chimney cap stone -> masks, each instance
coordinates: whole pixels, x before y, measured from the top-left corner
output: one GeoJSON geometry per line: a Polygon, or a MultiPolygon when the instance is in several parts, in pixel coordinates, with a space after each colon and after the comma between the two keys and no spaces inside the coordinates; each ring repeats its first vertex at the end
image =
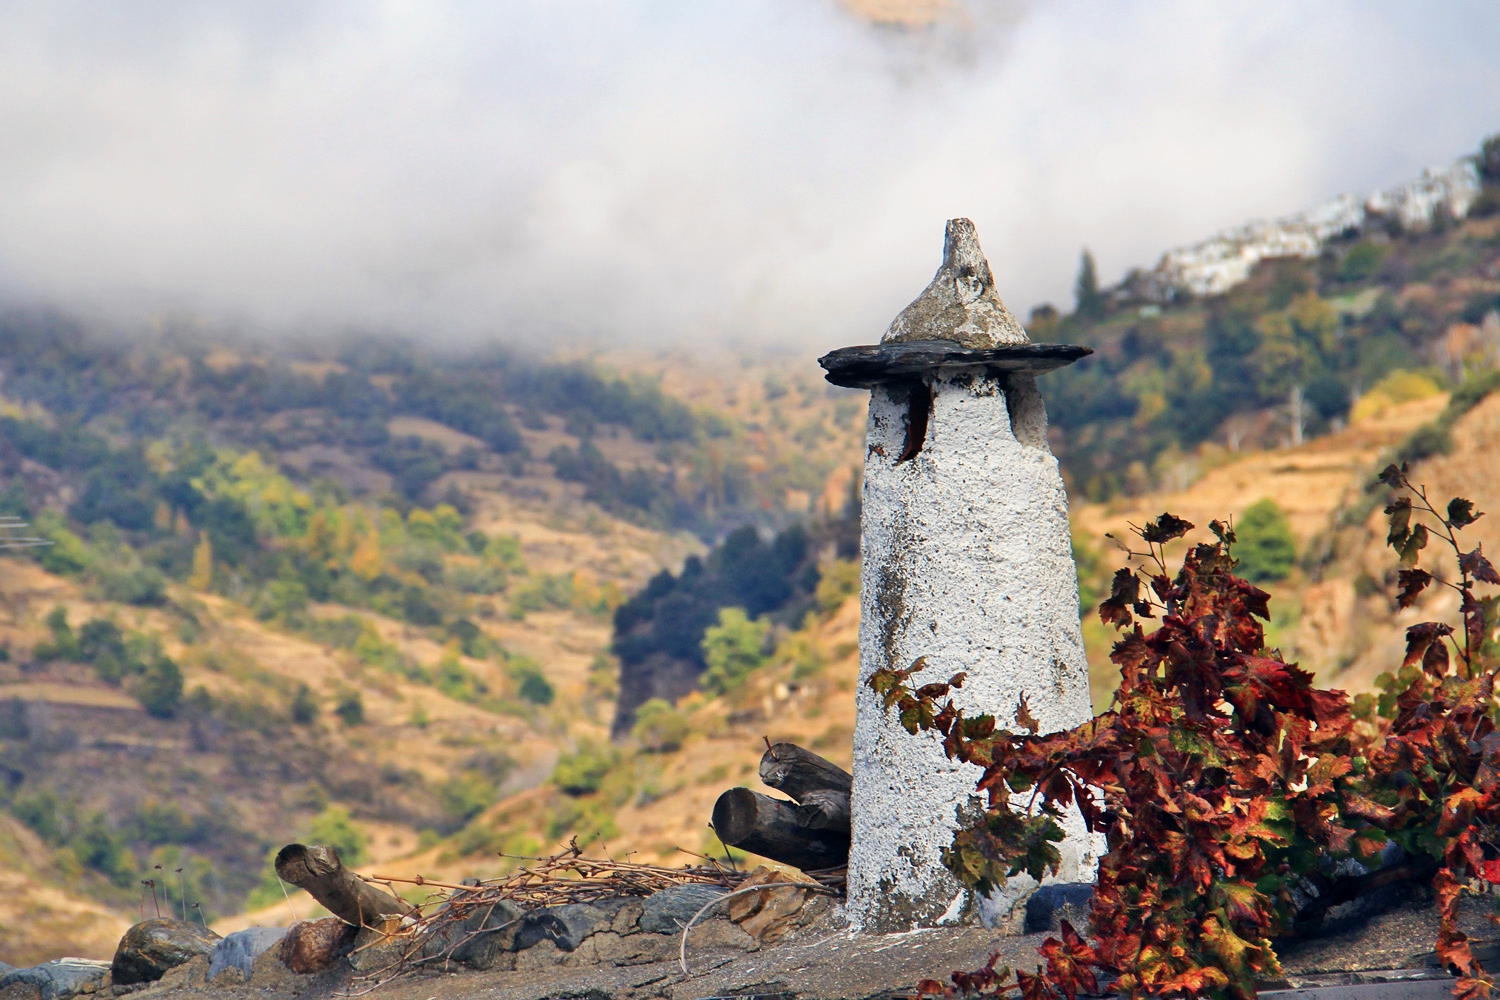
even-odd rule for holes
{"type": "Polygon", "coordinates": [[[943,264],[925,291],[899,314],[879,344],[848,347],[830,352],[818,360],[831,384],[852,388],[870,388],[879,384],[920,379],[928,372],[943,367],[973,366],[993,374],[1014,373],[1037,374],[1066,366],[1094,352],[1089,347],[1052,343],[1034,344],[995,291],[993,277],[979,244],[973,223],[966,218],[947,221],[943,264]]]}
{"type": "Polygon", "coordinates": [[[1051,343],[1029,343],[983,350],[968,349],[949,341],[929,340],[846,347],[830,352],[819,359],[827,381],[841,387],[866,389],[885,383],[919,380],[925,373],[939,368],[965,366],[979,367],[992,374],[1010,373],[1039,374],[1069,365],[1094,352],[1090,347],[1051,343]]]}
{"type": "Polygon", "coordinates": [[[970,219],[949,219],[946,225],[943,262],[928,287],[897,316],[882,339],[885,344],[918,341],[949,341],[966,348],[982,350],[1031,343],[1025,330],[997,294],[992,273],[980,246],[975,227],[970,219]]]}

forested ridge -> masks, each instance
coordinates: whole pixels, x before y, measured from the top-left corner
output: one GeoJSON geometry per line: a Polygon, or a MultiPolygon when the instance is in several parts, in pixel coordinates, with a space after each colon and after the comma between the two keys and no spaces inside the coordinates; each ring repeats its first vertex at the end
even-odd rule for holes
{"type": "Polygon", "coordinates": [[[1092,501],[1182,484],[1228,453],[1294,443],[1343,425],[1360,399],[1371,393],[1410,393],[1414,373],[1438,389],[1463,384],[1471,371],[1493,368],[1500,345],[1500,136],[1486,140],[1478,158],[1484,189],[1465,220],[1456,221],[1438,211],[1430,227],[1406,232],[1394,218],[1377,218],[1328,242],[1316,259],[1286,258],[1259,263],[1249,279],[1222,295],[1199,299],[1184,291],[1168,304],[1145,300],[1133,275],[1112,288],[1101,288],[1091,257],[1085,252],[1076,283],[1074,309],[1064,315],[1048,304],[1033,309],[1027,326],[1033,340],[1084,343],[1096,354],[1047,378],[1044,387],[1057,450],[1071,491],[1092,501]]]}

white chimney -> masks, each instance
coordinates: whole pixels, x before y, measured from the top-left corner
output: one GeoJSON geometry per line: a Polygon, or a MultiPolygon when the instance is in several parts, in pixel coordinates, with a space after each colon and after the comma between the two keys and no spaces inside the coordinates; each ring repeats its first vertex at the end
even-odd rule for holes
{"type": "MultiPolygon", "coordinates": [[[[851,849],[847,912],[858,929],[882,933],[977,919],[992,925],[1036,886],[1018,875],[993,899],[977,900],[941,865],[941,850],[951,845],[959,811],[976,798],[977,767],[948,761],[934,733],[907,734],[864,682],[879,668],[905,668],[924,656],[928,667],[914,679],[917,684],[941,681],[962,670],[969,680],[953,697],[969,716],[986,711],[1010,727],[1022,692],[1044,733],[1074,726],[1092,717],[1065,487],[1046,439],[1046,414],[1033,377],[1089,354],[1089,348],[1032,342],[999,297],[970,220],[948,221],[942,267],[926,290],[896,318],[879,346],[845,348],[820,359],[831,383],[871,389],[863,486],[861,663],[854,745],[851,849]]],[[[1076,812],[1069,818],[1059,881],[1092,880],[1096,850],[1076,812]]]]}

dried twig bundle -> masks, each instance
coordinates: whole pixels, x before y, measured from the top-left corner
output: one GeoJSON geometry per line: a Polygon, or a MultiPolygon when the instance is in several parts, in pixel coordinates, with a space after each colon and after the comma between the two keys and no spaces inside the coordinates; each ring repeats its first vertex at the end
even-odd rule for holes
{"type": "MultiPolygon", "coordinates": [[[[702,885],[734,890],[750,875],[704,857],[705,864],[674,867],[585,857],[575,838],[560,853],[540,858],[502,856],[525,862],[506,877],[456,885],[416,876],[404,877],[377,875],[366,879],[394,889],[394,883],[431,887],[436,891],[397,927],[386,930],[386,943],[396,945],[400,952],[392,961],[355,981],[363,986],[349,995],[361,995],[407,972],[424,966],[456,960],[481,939],[511,931],[533,909],[570,904],[593,903],[625,897],[644,897],[673,886],[702,885]],[[520,911],[521,916],[505,918],[520,911]]],[[[827,889],[842,892],[844,869],[810,873],[813,880],[827,889]]]]}

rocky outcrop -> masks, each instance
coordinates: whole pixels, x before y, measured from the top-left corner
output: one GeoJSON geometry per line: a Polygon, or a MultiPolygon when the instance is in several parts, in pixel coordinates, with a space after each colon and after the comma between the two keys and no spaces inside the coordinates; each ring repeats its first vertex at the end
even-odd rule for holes
{"type": "Polygon", "coordinates": [[[169,970],[198,956],[210,956],[220,936],[197,924],[165,918],[156,918],[135,924],[120,941],[110,968],[115,985],[126,985],[157,981],[169,970]]]}
{"type": "Polygon", "coordinates": [[[110,984],[110,964],[100,961],[68,957],[47,962],[30,968],[14,969],[0,976],[0,997],[4,1000],[61,1000],[81,994],[92,994],[110,984]]]}
{"type": "Polygon", "coordinates": [[[231,968],[236,969],[247,979],[251,976],[254,963],[261,955],[281,942],[287,934],[286,928],[251,927],[228,935],[216,943],[210,956],[207,978],[212,981],[221,973],[231,968]]]}
{"type": "Polygon", "coordinates": [[[724,895],[724,890],[711,886],[689,886],[676,887],[657,892],[645,900],[639,920],[639,929],[646,933],[663,934],[680,933],[682,929],[700,909],[724,895]]]}
{"type": "Polygon", "coordinates": [[[281,941],[279,951],[280,962],[295,974],[306,974],[322,971],[331,967],[353,949],[358,929],[334,917],[317,920],[299,921],[289,927],[281,941]]]}

